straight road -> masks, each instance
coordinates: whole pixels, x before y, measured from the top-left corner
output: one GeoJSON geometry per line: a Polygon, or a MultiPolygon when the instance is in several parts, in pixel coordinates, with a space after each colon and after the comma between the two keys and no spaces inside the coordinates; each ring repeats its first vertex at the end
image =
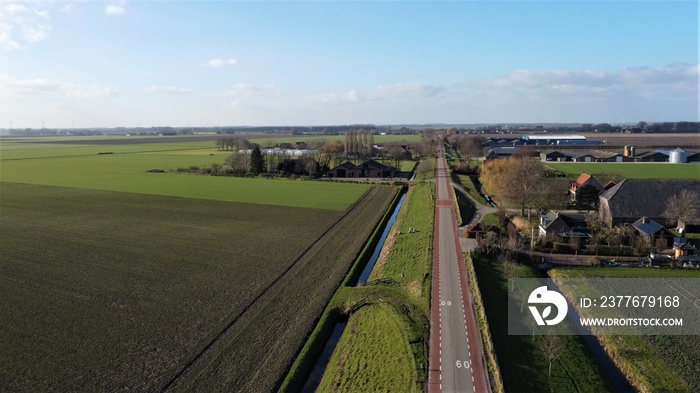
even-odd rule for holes
{"type": "Polygon", "coordinates": [[[472,297],[467,285],[464,259],[457,233],[457,223],[448,168],[441,148],[438,149],[436,169],[436,192],[431,301],[431,327],[429,373],[429,392],[488,392],[489,389],[483,363],[482,348],[472,306],[472,297]]]}

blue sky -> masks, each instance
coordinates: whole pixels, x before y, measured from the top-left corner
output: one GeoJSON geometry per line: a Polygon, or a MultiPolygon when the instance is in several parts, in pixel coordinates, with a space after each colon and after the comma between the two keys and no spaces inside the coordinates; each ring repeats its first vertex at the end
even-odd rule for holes
{"type": "Polygon", "coordinates": [[[0,0],[0,128],[48,127],[197,126],[447,123],[698,121],[698,1],[428,1],[271,2],[251,1],[12,1],[0,0]]]}

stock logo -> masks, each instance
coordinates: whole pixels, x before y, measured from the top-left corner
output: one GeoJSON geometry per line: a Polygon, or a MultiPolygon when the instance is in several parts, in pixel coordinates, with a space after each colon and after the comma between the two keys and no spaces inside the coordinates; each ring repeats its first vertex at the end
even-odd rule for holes
{"type": "Polygon", "coordinates": [[[541,286],[532,291],[528,299],[529,308],[538,325],[542,326],[547,325],[555,325],[563,321],[566,316],[568,310],[568,306],[565,298],[559,293],[555,291],[547,290],[547,286],[541,286]],[[535,306],[531,306],[530,304],[550,304],[542,311],[542,315],[535,306]],[[555,317],[551,319],[545,319],[552,314],[552,305],[556,306],[557,310],[557,313],[555,317]]]}

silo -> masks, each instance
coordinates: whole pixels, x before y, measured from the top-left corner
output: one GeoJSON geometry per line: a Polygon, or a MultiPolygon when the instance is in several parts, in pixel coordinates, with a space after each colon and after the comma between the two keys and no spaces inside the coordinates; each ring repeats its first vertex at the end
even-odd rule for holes
{"type": "Polygon", "coordinates": [[[669,158],[669,162],[672,163],[683,163],[687,162],[687,152],[680,148],[676,148],[676,149],[670,151],[669,158]]]}

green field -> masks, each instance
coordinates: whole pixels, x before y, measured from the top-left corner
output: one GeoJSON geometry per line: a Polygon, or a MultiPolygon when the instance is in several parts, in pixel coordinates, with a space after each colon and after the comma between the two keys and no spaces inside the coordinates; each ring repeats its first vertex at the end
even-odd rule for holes
{"type": "Polygon", "coordinates": [[[271,391],[278,385],[327,303],[397,191],[396,187],[341,183],[242,178],[145,172],[156,167],[163,170],[222,162],[228,153],[217,152],[212,142],[192,142],[183,137],[181,143],[117,145],[73,145],[0,141],[0,347],[0,391],[143,391],[182,390],[271,391]]]}
{"type": "MultiPolygon", "coordinates": [[[[505,392],[593,392],[614,391],[613,386],[601,368],[591,356],[580,338],[576,336],[553,336],[565,350],[552,364],[552,375],[548,377],[548,362],[542,351],[542,336],[521,336],[508,334],[508,283],[503,263],[483,254],[474,254],[472,258],[482,297],[504,386],[505,392]]],[[[514,265],[513,277],[530,278],[536,277],[534,269],[521,265],[514,265]]]]}
{"type": "Polygon", "coordinates": [[[317,392],[373,392],[382,391],[417,392],[414,358],[404,332],[405,324],[400,315],[392,306],[382,303],[377,303],[363,308],[352,316],[335,350],[317,392]]]}
{"type": "Polygon", "coordinates": [[[700,165],[696,164],[645,163],[557,163],[547,162],[545,165],[554,169],[564,172],[570,177],[576,178],[582,173],[588,173],[599,179],[604,179],[611,173],[617,172],[621,173],[623,178],[636,179],[700,179],[700,165]]]}
{"type": "Polygon", "coordinates": [[[178,174],[174,172],[164,173],[150,173],[146,171],[153,169],[172,171],[179,167],[204,166],[223,162],[230,152],[217,152],[212,143],[208,142],[210,154],[193,154],[193,146],[188,142],[179,148],[177,143],[96,146],[48,145],[41,144],[34,150],[35,143],[1,143],[3,150],[0,159],[0,181],[93,189],[222,201],[328,209],[342,211],[358,198],[370,186],[344,183],[305,182],[279,179],[259,179],[178,174]],[[115,154],[97,155],[97,152],[114,151],[115,154]]]}
{"type": "MultiPolygon", "coordinates": [[[[679,335],[667,336],[617,336],[597,335],[598,339],[616,364],[639,391],[662,392],[700,392],[700,375],[697,371],[700,360],[700,341],[697,336],[683,336],[679,335]]],[[[558,268],[549,272],[553,278],[619,277],[639,278],[700,278],[700,272],[690,270],[670,269],[632,268],[619,267],[615,268],[579,267],[581,268],[558,268]]]]}

